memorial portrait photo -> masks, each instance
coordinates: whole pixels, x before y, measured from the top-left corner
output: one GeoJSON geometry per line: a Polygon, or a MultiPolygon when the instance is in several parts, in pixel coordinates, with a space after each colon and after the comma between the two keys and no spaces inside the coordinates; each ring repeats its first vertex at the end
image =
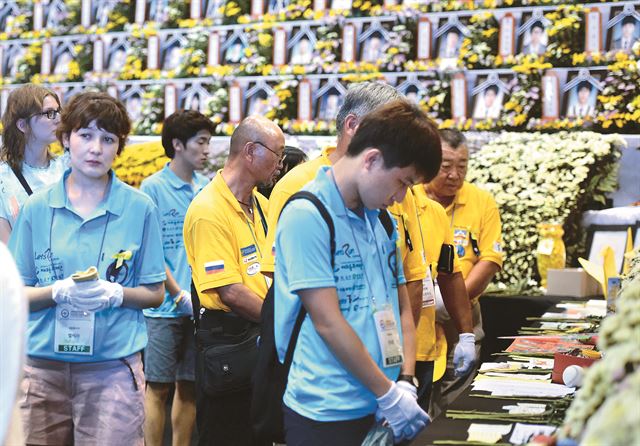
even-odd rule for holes
{"type": "Polygon", "coordinates": [[[498,119],[502,110],[504,95],[497,84],[490,84],[482,91],[475,96],[475,103],[472,117],[477,120],[494,119],[492,120],[498,119]]]}
{"type": "Polygon", "coordinates": [[[589,80],[583,80],[568,92],[568,98],[567,117],[574,118],[583,118],[595,116],[595,108],[597,96],[597,91],[596,89],[589,80]]]}
{"type": "Polygon", "coordinates": [[[626,52],[630,52],[635,42],[640,41],[640,24],[636,18],[631,15],[627,15],[613,27],[612,32],[610,50],[620,50],[626,52]]]}
{"type": "Polygon", "coordinates": [[[547,32],[542,20],[535,20],[523,34],[521,53],[528,55],[532,54],[537,55],[543,55],[546,51],[548,40],[547,32]]]}

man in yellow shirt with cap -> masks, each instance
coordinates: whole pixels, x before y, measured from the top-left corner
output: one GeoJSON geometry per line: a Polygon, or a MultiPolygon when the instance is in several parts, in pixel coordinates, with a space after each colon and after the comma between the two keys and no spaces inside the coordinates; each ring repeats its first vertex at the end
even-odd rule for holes
{"type": "MultiPolygon", "coordinates": [[[[480,308],[478,299],[496,274],[502,267],[503,259],[501,225],[497,204],[490,194],[465,181],[469,156],[465,138],[460,131],[447,129],[441,131],[443,158],[440,173],[424,187],[428,197],[441,204],[446,213],[456,252],[468,294],[472,302],[472,311],[475,340],[476,362],[480,355],[480,343],[484,336],[480,308]]],[[[442,323],[438,322],[436,328],[438,349],[442,353],[446,351],[441,345],[448,344],[447,370],[443,379],[434,386],[430,414],[434,417],[461,394],[470,383],[476,373],[463,376],[455,373],[452,355],[458,342],[458,332],[446,313],[446,309],[440,306],[438,318],[442,323]]],[[[470,337],[460,338],[461,343],[470,344],[470,337]]]]}
{"type": "MultiPolygon", "coordinates": [[[[338,136],[336,147],[323,150],[319,157],[295,167],[280,180],[276,184],[269,198],[268,220],[269,228],[263,253],[262,272],[268,275],[274,273],[275,263],[275,230],[280,213],[288,198],[315,178],[320,167],[332,165],[345,155],[362,117],[378,107],[401,97],[395,88],[385,83],[373,82],[362,82],[349,87],[336,119],[336,125],[338,136]]],[[[404,272],[412,307],[419,306],[422,287],[422,280],[426,272],[421,246],[412,246],[412,240],[418,240],[419,233],[412,200],[405,199],[402,203],[388,208],[396,220],[399,237],[398,244],[403,262],[404,272]],[[404,206],[410,206],[407,210],[404,206]]]]}
{"type": "MultiPolygon", "coordinates": [[[[219,373],[206,360],[215,346],[235,346],[247,339],[247,333],[256,334],[263,301],[268,289],[267,278],[260,273],[260,263],[264,254],[262,250],[268,229],[266,217],[267,200],[255,190],[258,185],[273,183],[281,168],[285,145],[284,135],[278,126],[261,116],[250,116],[240,123],[231,137],[229,156],[224,167],[206,187],[194,198],[186,214],[183,231],[185,248],[192,275],[193,285],[202,308],[199,312],[194,308],[197,330],[196,338],[199,352],[196,358],[196,418],[200,444],[255,445],[249,420],[251,395],[250,382],[241,382],[235,392],[211,391],[221,383],[210,377],[219,373]]],[[[228,370],[231,379],[237,370],[228,370]]]]}

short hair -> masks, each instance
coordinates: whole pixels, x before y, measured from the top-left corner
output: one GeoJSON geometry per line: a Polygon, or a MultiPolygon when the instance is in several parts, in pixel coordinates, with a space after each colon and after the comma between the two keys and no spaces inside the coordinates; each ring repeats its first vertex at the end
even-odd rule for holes
{"type": "Polygon", "coordinates": [[[173,145],[173,140],[178,138],[185,146],[189,139],[196,135],[199,131],[204,130],[208,131],[212,136],[215,132],[215,126],[211,120],[198,111],[192,110],[178,110],[165,119],[163,124],[161,140],[165,153],[168,158],[173,159],[175,155],[175,149],[173,145]]]}
{"type": "Polygon", "coordinates": [[[494,92],[497,95],[499,91],[499,90],[498,86],[494,84],[490,84],[487,88],[486,86],[485,92],[490,90],[494,92]]]}
{"type": "Polygon", "coordinates": [[[576,91],[580,92],[579,91],[584,88],[589,89],[587,90],[592,91],[593,87],[591,83],[587,80],[583,80],[581,81],[580,81],[577,87],[576,91]]]}
{"type": "Polygon", "coordinates": [[[636,23],[636,19],[633,16],[629,15],[626,15],[622,20],[621,26],[624,26],[628,24],[633,24],[635,27],[636,23]]]}
{"type": "Polygon", "coordinates": [[[131,122],[124,104],[119,100],[114,98],[107,93],[99,92],[85,92],[74,96],[67,104],[61,115],[61,119],[56,131],[56,135],[61,144],[63,135],[69,135],[73,132],[81,128],[87,128],[94,120],[99,128],[116,135],[119,138],[117,154],[121,152],[131,129],[131,122]]]}
{"type": "Polygon", "coordinates": [[[458,149],[462,146],[467,144],[466,138],[462,132],[456,129],[441,129],[439,132],[442,142],[446,143],[448,147],[454,150],[458,149]]]}
{"type": "Polygon", "coordinates": [[[545,29],[544,24],[539,20],[535,20],[530,26],[530,31],[533,31],[534,28],[538,28],[542,30],[543,32],[545,29]]]}
{"type": "Polygon", "coordinates": [[[50,96],[55,99],[60,108],[60,101],[57,95],[53,91],[38,85],[31,84],[27,84],[12,91],[8,97],[6,109],[2,116],[2,144],[0,148],[0,159],[4,161],[11,167],[17,170],[21,170],[24,157],[24,153],[29,136],[30,127],[26,133],[17,128],[17,122],[21,119],[27,120],[31,116],[42,111],[45,98],[50,96]]]}
{"type": "Polygon", "coordinates": [[[368,148],[375,148],[381,151],[384,162],[386,168],[415,166],[417,172],[427,182],[434,178],[439,171],[442,158],[441,143],[436,124],[416,105],[405,99],[397,99],[382,106],[364,116],[355,134],[348,147],[346,156],[355,157],[368,148]]]}
{"type": "Polygon", "coordinates": [[[385,83],[379,82],[363,82],[350,85],[344,98],[344,101],[337,114],[336,121],[336,129],[339,138],[342,134],[346,118],[350,113],[360,118],[378,107],[391,101],[402,97],[402,95],[393,87],[385,83]]]}

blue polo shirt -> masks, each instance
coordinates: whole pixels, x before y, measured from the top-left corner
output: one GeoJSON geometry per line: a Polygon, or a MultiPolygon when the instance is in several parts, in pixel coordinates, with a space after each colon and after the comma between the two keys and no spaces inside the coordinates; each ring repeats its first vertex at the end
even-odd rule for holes
{"type": "MultiPolygon", "coordinates": [[[[391,304],[399,328],[400,320],[397,286],[393,271],[398,264],[398,283],[405,284],[401,263],[397,263],[396,230],[390,239],[378,218],[379,210],[364,209],[365,220],[345,207],[331,174],[331,167],[320,167],[315,179],[303,188],[317,195],[326,207],[334,222],[336,238],[335,269],[331,267],[328,227],[312,203],[303,199],[297,200],[286,206],[279,220],[276,231],[275,306],[275,333],[277,352],[282,363],[301,302],[297,294],[298,290],[326,287],[336,287],[342,314],[362,341],[373,359],[389,379],[395,381],[400,371],[400,366],[384,368],[373,316],[373,295],[378,309],[387,303],[391,304]]],[[[374,413],[377,406],[375,395],[346,370],[315,330],[308,314],[302,325],[295,351],[283,403],[299,414],[317,421],[339,421],[359,418],[374,413]]]]}
{"type": "MultiPolygon", "coordinates": [[[[158,207],[162,234],[162,243],[165,264],[181,288],[190,292],[191,275],[183,240],[183,228],[185,215],[192,200],[209,181],[206,176],[194,172],[193,183],[188,183],[179,178],[170,168],[168,162],[163,169],[144,180],[141,185],[140,190],[147,194],[158,207]]],[[[143,310],[144,316],[158,318],[170,318],[183,317],[192,315],[179,312],[174,304],[168,289],[165,293],[165,299],[160,307],[143,310]]]]}
{"type": "MultiPolygon", "coordinates": [[[[77,215],[68,199],[64,183],[70,172],[68,169],[60,181],[36,193],[26,201],[10,237],[9,246],[26,286],[47,286],[76,272],[96,265],[101,279],[111,278],[126,287],[158,283],[166,279],[157,209],[149,197],[119,180],[112,172],[108,191],[103,201],[87,219],[77,215]],[[113,255],[129,250],[131,257],[118,268],[113,255]]],[[[28,355],[41,358],[70,362],[97,362],[125,357],[143,349],[147,342],[146,324],[141,310],[124,307],[103,310],[95,313],[94,354],[90,356],[54,353],[55,305],[39,311],[30,312],[27,331],[28,339],[28,355]]]]}

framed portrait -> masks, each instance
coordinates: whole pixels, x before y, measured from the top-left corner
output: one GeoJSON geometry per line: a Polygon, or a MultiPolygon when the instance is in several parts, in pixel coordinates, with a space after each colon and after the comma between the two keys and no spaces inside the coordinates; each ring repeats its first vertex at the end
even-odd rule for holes
{"type": "Polygon", "coordinates": [[[268,0],[268,13],[271,14],[276,15],[280,13],[280,12],[284,12],[289,5],[290,4],[290,0],[268,0]]]}
{"type": "Polygon", "coordinates": [[[388,41],[387,40],[381,31],[377,30],[367,35],[361,43],[360,61],[375,63],[383,56],[388,45],[388,41]]]}
{"type": "Polygon", "coordinates": [[[119,2],[119,0],[92,0],[92,20],[97,26],[101,28],[105,28],[109,22],[110,16],[112,12],[116,6],[119,2]]]}
{"type": "Polygon", "coordinates": [[[161,69],[166,71],[170,70],[174,70],[182,64],[183,60],[183,48],[186,43],[186,40],[184,36],[176,34],[175,36],[167,35],[161,45],[161,61],[162,59],[161,69]]]}
{"type": "Polygon", "coordinates": [[[502,112],[503,104],[505,97],[508,93],[508,89],[505,83],[496,76],[490,76],[487,78],[479,77],[477,86],[472,90],[473,104],[472,118],[476,120],[498,120],[502,112]]]}
{"type": "Polygon", "coordinates": [[[278,105],[279,101],[272,87],[264,81],[260,80],[246,90],[245,95],[245,116],[258,115],[264,116],[269,111],[278,105]]]}
{"type": "Polygon", "coordinates": [[[221,23],[224,17],[224,6],[227,0],[206,0],[206,8],[204,16],[207,18],[211,19],[216,23],[221,23]]]}
{"type": "Polygon", "coordinates": [[[61,0],[50,0],[48,4],[49,5],[45,5],[44,16],[44,25],[46,29],[53,30],[58,30],[63,25],[63,21],[69,16],[68,8],[65,1],[61,0]]]}
{"type": "Polygon", "coordinates": [[[330,121],[335,120],[338,112],[343,102],[345,91],[344,87],[336,81],[332,79],[319,89],[316,95],[316,119],[321,120],[330,121]]]}
{"type": "Polygon", "coordinates": [[[548,45],[548,37],[547,28],[551,25],[550,21],[543,16],[541,10],[537,10],[532,14],[523,14],[522,23],[518,31],[520,38],[520,53],[527,55],[541,55],[545,53],[548,45]]]}
{"type": "Polygon", "coordinates": [[[179,99],[180,108],[186,110],[192,110],[204,113],[207,103],[207,101],[211,95],[209,91],[200,84],[194,84],[180,92],[179,99]]]}
{"type": "Polygon", "coordinates": [[[542,102],[542,120],[545,121],[558,119],[560,115],[560,84],[558,76],[554,71],[547,71],[543,77],[541,82],[542,102]]]}
{"type": "Polygon", "coordinates": [[[316,42],[316,37],[309,27],[305,26],[297,29],[293,29],[291,34],[292,36],[287,45],[289,50],[288,63],[292,65],[307,65],[311,64],[316,56],[315,50],[316,42]]]}
{"type": "Polygon", "coordinates": [[[571,80],[563,88],[566,97],[565,106],[565,116],[569,118],[578,119],[576,118],[586,119],[595,117],[597,96],[601,87],[598,79],[592,76],[588,70],[583,69],[571,80]]]}
{"type": "Polygon", "coordinates": [[[52,73],[55,75],[62,75],[66,76],[68,74],[70,62],[75,59],[75,55],[73,47],[73,42],[69,42],[62,44],[61,42],[53,49],[52,60],[51,58],[53,70],[52,73]]]}
{"type": "Polygon", "coordinates": [[[14,27],[14,19],[22,13],[20,6],[17,0],[3,0],[0,4],[0,29],[9,34],[13,33],[14,27]]]}
{"type": "Polygon", "coordinates": [[[107,71],[113,73],[118,73],[122,71],[126,62],[127,54],[129,49],[129,45],[126,39],[119,39],[109,43],[106,58],[106,63],[107,71]]]}
{"type": "Polygon", "coordinates": [[[424,78],[419,78],[415,75],[411,75],[403,80],[398,78],[398,82],[396,89],[399,93],[403,94],[407,99],[416,104],[419,104],[424,97],[427,92],[426,84],[424,78]]]}
{"type": "Polygon", "coordinates": [[[241,62],[244,55],[244,51],[248,44],[245,36],[237,31],[224,40],[222,47],[224,63],[229,65],[230,64],[237,64],[241,62]]]}
{"type": "MultiPolygon", "coordinates": [[[[604,248],[608,246],[613,248],[616,271],[621,274],[624,261],[624,254],[626,249],[628,228],[632,227],[632,235],[637,234],[638,228],[638,224],[634,225],[594,225],[589,227],[587,231],[587,250],[588,260],[599,265],[603,265],[603,258],[601,254],[604,248]]],[[[638,242],[636,235],[636,243],[638,242]]]]}
{"type": "Polygon", "coordinates": [[[463,38],[469,33],[467,28],[459,21],[456,16],[451,16],[445,24],[439,27],[435,34],[436,44],[440,61],[440,69],[448,69],[456,67],[463,38]]]}
{"type": "Polygon", "coordinates": [[[629,53],[636,42],[640,40],[640,15],[631,4],[627,4],[622,11],[615,15],[615,9],[612,9],[612,18],[607,25],[609,37],[607,49],[611,51],[621,51],[629,53]]]}
{"type": "Polygon", "coordinates": [[[125,87],[120,94],[120,99],[124,104],[128,114],[133,123],[136,123],[140,121],[143,115],[143,101],[144,89],[138,86],[132,86],[128,88],[125,87]]]}
{"type": "Polygon", "coordinates": [[[24,44],[18,43],[12,43],[3,47],[2,56],[2,64],[1,73],[3,77],[15,78],[17,74],[19,65],[26,53],[26,48],[24,44]]]}
{"type": "Polygon", "coordinates": [[[159,23],[166,23],[169,19],[169,14],[170,10],[169,5],[169,0],[148,0],[147,3],[148,8],[148,12],[147,19],[154,22],[159,23]]]}

